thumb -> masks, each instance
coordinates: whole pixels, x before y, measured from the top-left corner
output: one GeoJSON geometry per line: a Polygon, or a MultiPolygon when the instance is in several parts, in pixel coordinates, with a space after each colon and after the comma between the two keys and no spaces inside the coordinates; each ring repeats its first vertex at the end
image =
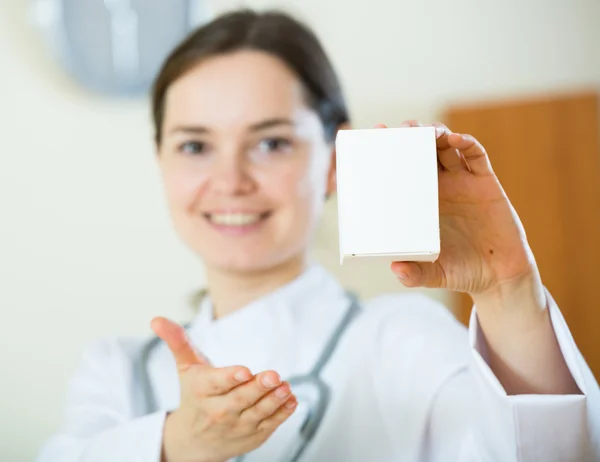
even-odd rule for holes
{"type": "Polygon", "coordinates": [[[194,365],[210,365],[210,361],[201,353],[194,348],[188,338],[184,328],[178,324],[170,320],[163,317],[156,317],[151,322],[151,327],[158,337],[159,337],[165,342],[172,353],[175,359],[178,369],[184,369],[194,365]]]}
{"type": "Polygon", "coordinates": [[[409,287],[443,288],[447,286],[445,274],[441,266],[438,262],[392,262],[391,269],[398,279],[404,286],[409,287]]]}

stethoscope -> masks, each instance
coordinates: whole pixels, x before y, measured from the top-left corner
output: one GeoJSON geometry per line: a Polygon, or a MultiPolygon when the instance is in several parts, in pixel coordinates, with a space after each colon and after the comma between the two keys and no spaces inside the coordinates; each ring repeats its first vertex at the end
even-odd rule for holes
{"type": "MultiPolygon", "coordinates": [[[[297,462],[310,442],[314,437],[322,421],[330,401],[331,395],[330,387],[321,379],[320,375],[323,369],[328,362],[341,338],[351,322],[360,311],[360,303],[356,295],[351,292],[346,292],[350,303],[345,313],[328,340],[313,368],[306,374],[291,377],[287,380],[297,396],[299,402],[308,403],[308,412],[300,428],[299,437],[286,449],[284,459],[280,462],[297,462]]],[[[157,411],[156,399],[149,376],[147,367],[149,358],[152,351],[162,340],[158,337],[153,337],[142,348],[134,364],[134,377],[141,392],[135,391],[134,396],[134,403],[140,415],[146,415],[157,411]]],[[[241,455],[234,459],[235,462],[241,462],[245,460],[246,455],[241,455]]]]}

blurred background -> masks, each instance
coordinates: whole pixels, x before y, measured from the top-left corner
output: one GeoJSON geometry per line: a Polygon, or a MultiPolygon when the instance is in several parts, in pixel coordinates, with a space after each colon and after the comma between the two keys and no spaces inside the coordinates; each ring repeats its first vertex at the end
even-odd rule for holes
{"type": "MultiPolygon", "coordinates": [[[[43,441],[56,431],[61,421],[67,381],[87,343],[101,336],[148,334],[150,317],[163,314],[184,322],[192,316],[187,297],[204,282],[201,263],[185,249],[171,229],[154,160],[149,108],[144,86],[153,65],[186,31],[187,23],[198,24],[207,17],[243,4],[225,0],[191,1],[192,10],[180,7],[188,1],[56,0],[52,1],[0,0],[0,308],[3,329],[0,338],[0,461],[33,461],[43,441]],[[107,78],[106,48],[119,55],[127,73],[128,54],[137,52],[142,58],[140,82],[122,87],[107,78]],[[141,38],[129,37],[125,28],[107,26],[122,4],[139,12],[141,38]],[[89,67],[78,67],[54,49],[64,31],[69,31],[74,56],[89,67]],[[100,23],[107,34],[87,34],[100,23]],[[112,49],[111,37],[118,37],[122,46],[112,49]]],[[[600,2],[596,0],[506,0],[502,2],[370,0],[368,4],[341,0],[253,1],[243,3],[256,8],[277,7],[295,13],[315,28],[340,73],[356,128],[370,127],[376,123],[397,124],[408,118],[446,121],[453,130],[472,133],[486,145],[498,174],[523,221],[546,283],[554,295],[596,377],[600,376],[600,312],[597,297],[600,225],[600,167],[598,97],[600,86],[600,2]]],[[[331,200],[315,246],[315,257],[342,279],[342,283],[368,297],[382,292],[403,290],[385,267],[343,268],[338,263],[336,203],[331,200]]],[[[464,321],[470,308],[470,300],[441,291],[427,291],[464,321]]]]}

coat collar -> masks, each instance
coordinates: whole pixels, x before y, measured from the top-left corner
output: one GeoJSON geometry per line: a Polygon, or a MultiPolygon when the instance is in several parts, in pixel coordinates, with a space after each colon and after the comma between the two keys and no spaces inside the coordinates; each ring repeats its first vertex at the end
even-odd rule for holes
{"type": "Polygon", "coordinates": [[[332,274],[316,263],[311,263],[297,278],[234,312],[214,321],[210,296],[205,297],[200,305],[198,314],[193,322],[189,332],[192,341],[218,367],[239,364],[248,366],[254,372],[273,368],[284,376],[309,370],[319,355],[323,346],[345,312],[348,302],[344,289],[332,274]]]}

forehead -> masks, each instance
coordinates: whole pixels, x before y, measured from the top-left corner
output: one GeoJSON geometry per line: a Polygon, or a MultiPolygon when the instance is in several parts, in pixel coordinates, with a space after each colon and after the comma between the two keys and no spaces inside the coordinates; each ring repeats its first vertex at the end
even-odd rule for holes
{"type": "Polygon", "coordinates": [[[243,125],[267,118],[278,117],[296,118],[309,110],[305,102],[303,86],[293,72],[279,59],[266,53],[255,51],[240,51],[234,53],[216,56],[204,60],[177,80],[168,90],[165,103],[165,125],[192,122],[209,126],[228,126],[243,125]]]}

